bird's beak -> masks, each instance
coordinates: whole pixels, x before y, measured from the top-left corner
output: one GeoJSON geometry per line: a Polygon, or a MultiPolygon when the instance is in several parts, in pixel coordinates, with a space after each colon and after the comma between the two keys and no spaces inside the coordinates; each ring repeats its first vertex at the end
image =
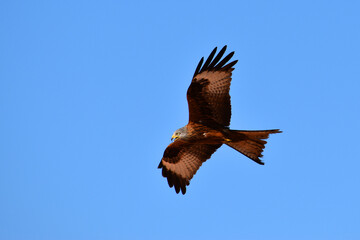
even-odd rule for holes
{"type": "Polygon", "coordinates": [[[174,141],[179,137],[177,136],[174,134],[173,133],[171,140],[171,141],[175,140],[174,141]]]}

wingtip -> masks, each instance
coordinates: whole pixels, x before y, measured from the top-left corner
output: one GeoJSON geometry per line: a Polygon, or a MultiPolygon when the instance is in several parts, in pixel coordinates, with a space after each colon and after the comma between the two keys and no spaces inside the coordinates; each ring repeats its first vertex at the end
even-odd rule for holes
{"type": "Polygon", "coordinates": [[[201,68],[202,64],[204,60],[204,57],[202,57],[199,62],[193,76],[194,77],[198,74],[201,68]]]}
{"type": "Polygon", "coordinates": [[[282,133],[283,131],[279,129],[274,129],[272,133],[282,133]]]}
{"type": "Polygon", "coordinates": [[[214,48],[207,59],[206,60],[204,64],[203,63],[205,59],[206,58],[202,57],[195,71],[193,78],[198,74],[206,70],[219,69],[224,68],[224,70],[228,70],[229,68],[233,70],[232,68],[236,63],[238,61],[234,61],[227,65],[226,64],[233,56],[235,52],[235,51],[230,52],[228,55],[221,60],[227,48],[227,45],[224,45],[220,51],[216,54],[217,48],[217,47],[214,48]]]}
{"type": "MultiPolygon", "coordinates": [[[[265,163],[258,157],[254,158],[248,157],[251,159],[255,162],[259,164],[260,165],[265,165],[265,163]]],[[[262,157],[262,156],[263,155],[259,156],[262,157]]]]}
{"type": "Polygon", "coordinates": [[[227,44],[226,46],[225,44],[219,52],[220,53],[221,52],[225,53],[227,48],[227,44]]]}

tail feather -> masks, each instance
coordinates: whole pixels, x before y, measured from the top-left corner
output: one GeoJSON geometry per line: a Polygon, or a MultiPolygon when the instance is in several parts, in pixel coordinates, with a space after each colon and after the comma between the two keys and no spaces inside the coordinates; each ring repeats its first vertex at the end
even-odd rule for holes
{"type": "Polygon", "coordinates": [[[264,165],[264,164],[259,158],[263,156],[262,153],[266,143],[268,143],[264,139],[268,138],[270,134],[281,133],[280,129],[275,129],[271,130],[248,131],[238,130],[230,130],[229,138],[231,141],[226,142],[227,145],[238,151],[259,164],[264,165]]]}

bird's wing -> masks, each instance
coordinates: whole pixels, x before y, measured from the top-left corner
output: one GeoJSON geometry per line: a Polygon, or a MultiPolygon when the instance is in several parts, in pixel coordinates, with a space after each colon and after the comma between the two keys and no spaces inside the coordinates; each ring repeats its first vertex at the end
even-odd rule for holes
{"type": "Polygon", "coordinates": [[[183,141],[179,139],[169,145],[166,149],[163,156],[158,168],[162,168],[162,175],[167,178],[168,183],[170,187],[175,187],[176,193],[182,192],[182,194],[186,194],[186,186],[189,185],[190,181],[202,164],[204,162],[211,157],[211,155],[223,144],[217,144],[213,145],[207,144],[191,144],[183,141]]]}
{"type": "Polygon", "coordinates": [[[227,46],[224,46],[214,59],[217,48],[213,50],[204,64],[203,63],[204,58],[201,59],[196,69],[191,83],[187,92],[187,97],[189,109],[189,122],[199,122],[203,124],[225,126],[229,126],[231,115],[231,106],[229,93],[232,71],[234,70],[233,66],[237,63],[237,60],[227,63],[235,53],[233,51],[221,60],[221,59],[225,52],[227,46]]]}

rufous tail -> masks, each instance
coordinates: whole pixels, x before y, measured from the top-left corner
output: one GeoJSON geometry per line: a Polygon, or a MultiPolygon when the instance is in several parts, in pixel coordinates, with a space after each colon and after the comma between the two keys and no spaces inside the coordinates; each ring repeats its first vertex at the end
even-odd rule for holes
{"type": "Polygon", "coordinates": [[[230,130],[229,135],[229,140],[231,141],[226,141],[225,144],[238,151],[259,164],[264,165],[264,164],[259,158],[263,156],[262,153],[266,143],[268,143],[263,139],[267,139],[269,136],[269,134],[281,133],[280,129],[275,129],[271,130],[248,131],[240,130],[230,130]]]}

